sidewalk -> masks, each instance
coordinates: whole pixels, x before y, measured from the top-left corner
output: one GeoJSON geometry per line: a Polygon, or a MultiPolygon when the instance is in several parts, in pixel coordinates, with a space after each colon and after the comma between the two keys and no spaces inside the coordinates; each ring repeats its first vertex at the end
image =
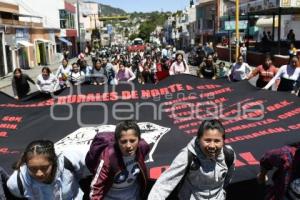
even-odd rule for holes
{"type": "MultiPolygon", "coordinates": [[[[13,74],[12,72],[3,77],[0,77],[0,89],[1,91],[6,90],[6,88],[11,86],[11,82],[13,74]]],[[[31,77],[35,82],[38,75],[41,74],[41,70],[44,66],[34,66],[36,67],[26,70],[21,70],[30,77],[31,77]]],[[[57,59],[50,65],[45,65],[48,67],[49,67],[52,72],[54,72],[57,70],[61,63],[63,57],[59,54],[57,57],[57,59]]],[[[69,64],[70,64],[77,61],[77,57],[76,57],[69,60],[69,64]]]]}

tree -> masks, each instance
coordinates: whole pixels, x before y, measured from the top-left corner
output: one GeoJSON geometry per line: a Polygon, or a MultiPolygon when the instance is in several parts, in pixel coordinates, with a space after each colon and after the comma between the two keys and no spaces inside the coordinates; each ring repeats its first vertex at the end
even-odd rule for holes
{"type": "Polygon", "coordinates": [[[139,37],[139,34],[133,34],[129,36],[129,40],[134,40],[134,39],[139,37]]]}
{"type": "Polygon", "coordinates": [[[125,28],[124,33],[126,38],[127,37],[129,36],[129,32],[128,28],[125,28]]]}
{"type": "Polygon", "coordinates": [[[140,28],[139,29],[139,37],[148,42],[149,42],[150,36],[150,34],[154,31],[157,26],[162,26],[167,19],[167,15],[157,12],[153,12],[148,15],[148,20],[141,24],[140,28]]]}
{"type": "MultiPolygon", "coordinates": [[[[140,24],[139,30],[139,34],[134,34],[129,36],[129,39],[133,40],[134,38],[138,37],[143,39],[144,41],[149,42],[150,36],[150,34],[154,31],[157,26],[163,26],[168,17],[168,14],[166,13],[159,12],[155,11],[157,12],[147,13],[136,13],[138,12],[131,13],[130,17],[132,20],[136,18],[141,18],[146,19],[146,21],[140,24]]],[[[127,27],[129,26],[128,24],[127,27]]]]}

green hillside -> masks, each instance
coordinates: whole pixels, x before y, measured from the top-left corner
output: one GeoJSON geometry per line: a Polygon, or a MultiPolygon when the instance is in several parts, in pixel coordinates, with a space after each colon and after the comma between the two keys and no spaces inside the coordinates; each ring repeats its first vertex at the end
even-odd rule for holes
{"type": "Polygon", "coordinates": [[[119,8],[115,8],[108,5],[102,4],[100,4],[101,10],[101,16],[111,16],[122,15],[126,15],[127,13],[123,10],[119,8]]]}

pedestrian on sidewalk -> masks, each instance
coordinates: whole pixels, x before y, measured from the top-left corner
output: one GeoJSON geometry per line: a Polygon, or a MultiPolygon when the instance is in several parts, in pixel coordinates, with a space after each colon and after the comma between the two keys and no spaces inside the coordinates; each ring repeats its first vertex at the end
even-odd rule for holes
{"type": "Polygon", "coordinates": [[[297,56],[297,49],[293,43],[290,44],[289,55],[291,59],[293,56],[297,56]]]}
{"type": "Polygon", "coordinates": [[[65,49],[64,47],[63,54],[64,59],[69,59],[69,51],[66,47],[65,49]]]}
{"type": "Polygon", "coordinates": [[[80,68],[80,71],[84,71],[85,73],[86,67],[86,62],[84,53],[80,53],[78,56],[77,64],[80,68]]]}
{"type": "Polygon", "coordinates": [[[240,54],[243,58],[244,61],[247,62],[247,48],[244,42],[240,48],[240,54]]]}
{"type": "Polygon", "coordinates": [[[28,82],[35,84],[35,83],[27,74],[23,74],[21,69],[20,68],[16,68],[13,73],[12,84],[13,91],[15,99],[19,100],[20,99],[24,98],[30,91],[30,86],[28,82]]]}
{"type": "Polygon", "coordinates": [[[291,45],[291,43],[295,43],[296,39],[295,38],[295,34],[293,29],[290,29],[289,33],[287,35],[287,40],[291,45]]]}

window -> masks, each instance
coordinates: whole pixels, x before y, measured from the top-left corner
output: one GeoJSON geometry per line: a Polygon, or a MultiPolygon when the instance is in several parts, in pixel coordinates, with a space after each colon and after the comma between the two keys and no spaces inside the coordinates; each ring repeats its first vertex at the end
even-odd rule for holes
{"type": "Polygon", "coordinates": [[[73,28],[71,29],[75,28],[75,25],[74,14],[69,12],[65,10],[59,10],[60,22],[60,28],[64,29],[73,28]]]}
{"type": "Polygon", "coordinates": [[[60,20],[60,28],[64,29],[67,28],[66,23],[68,21],[64,20],[60,20]]]}
{"type": "Polygon", "coordinates": [[[59,13],[60,19],[66,19],[67,17],[67,11],[65,10],[59,10],[59,13]]]}

